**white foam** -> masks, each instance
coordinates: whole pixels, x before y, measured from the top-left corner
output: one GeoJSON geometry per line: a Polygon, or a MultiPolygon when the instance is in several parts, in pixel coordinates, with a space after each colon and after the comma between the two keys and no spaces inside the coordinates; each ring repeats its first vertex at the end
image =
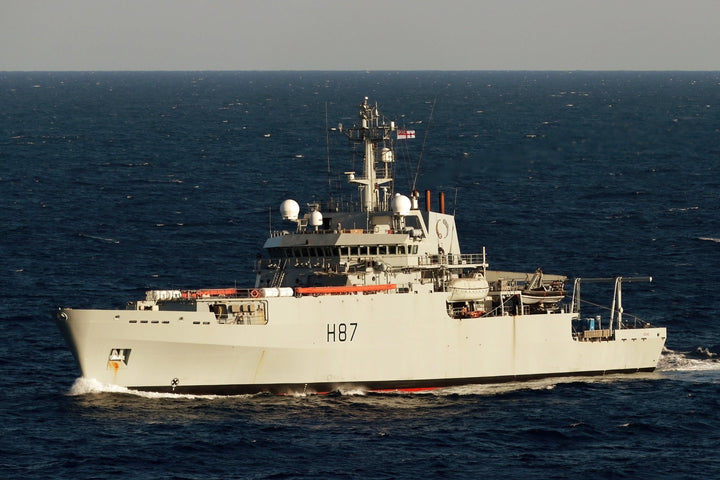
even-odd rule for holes
{"type": "MultiPolygon", "coordinates": [[[[484,395],[488,396],[499,395],[522,390],[553,390],[559,385],[569,383],[604,384],[618,382],[632,381],[640,379],[649,379],[651,380],[661,378],[656,372],[639,372],[628,375],[623,373],[591,376],[579,376],[551,377],[534,380],[513,382],[496,384],[478,384],[449,387],[431,391],[429,393],[440,396],[451,395],[484,395]]],[[[720,364],[716,368],[720,368],[720,364]]]]}
{"type": "Polygon", "coordinates": [[[693,358],[687,356],[688,352],[677,352],[665,348],[658,364],[658,371],[697,371],[720,370],[720,362],[717,357],[717,354],[710,352],[707,348],[699,347],[696,352],[708,358],[693,358]]]}
{"type": "Polygon", "coordinates": [[[519,382],[514,382],[495,384],[476,384],[448,387],[429,392],[439,396],[456,395],[485,395],[489,396],[498,395],[520,390],[553,390],[560,383],[578,381],[578,377],[557,377],[519,382]]]}
{"type": "MultiPolygon", "coordinates": [[[[639,376],[647,376],[655,378],[655,374],[647,374],[623,375],[625,374],[587,377],[554,377],[535,380],[494,384],[472,384],[411,392],[405,391],[383,391],[374,393],[393,395],[399,393],[403,394],[444,396],[459,395],[480,395],[493,396],[520,390],[554,390],[558,384],[575,382],[594,383],[602,383],[625,380],[630,380],[639,376]]],[[[124,394],[153,399],[165,398],[180,399],[223,399],[229,397],[224,395],[202,395],[150,392],[138,391],[115,385],[105,384],[97,380],[81,377],[76,379],[68,394],[74,396],[108,393],[124,394]]],[[[684,371],[697,371],[720,370],[720,361],[715,354],[706,349],[698,348],[697,352],[706,354],[708,359],[689,358],[686,353],[664,349],[658,365],[657,372],[684,371]]],[[[345,396],[367,396],[368,390],[355,386],[349,386],[333,392],[345,396]]],[[[289,392],[284,396],[295,397],[306,397],[318,395],[316,391],[309,389],[289,392]]],[[[238,397],[251,397],[254,395],[234,395],[238,397]]]]}
{"type": "Polygon", "coordinates": [[[367,390],[359,387],[348,387],[346,388],[341,388],[339,389],[339,393],[345,396],[363,396],[367,394],[367,390]]]}
{"type": "Polygon", "coordinates": [[[698,237],[699,240],[715,242],[716,243],[720,243],[720,238],[710,237],[698,237]]]}
{"type": "MultiPolygon", "coordinates": [[[[202,395],[186,394],[166,393],[138,391],[115,385],[105,384],[95,379],[90,379],[81,377],[76,379],[68,394],[72,396],[76,396],[106,393],[116,393],[132,395],[145,398],[158,399],[158,398],[189,399],[203,399],[226,398],[228,396],[214,395],[202,395]]],[[[242,397],[246,397],[249,395],[237,395],[242,397]]]]}
{"type": "Polygon", "coordinates": [[[107,385],[95,379],[90,379],[82,377],[76,379],[69,392],[69,395],[76,396],[97,393],[105,393],[109,392],[116,393],[127,393],[129,389],[113,385],[107,385]]]}
{"type": "Polygon", "coordinates": [[[112,238],[106,238],[82,233],[78,233],[78,236],[91,239],[102,241],[110,243],[119,244],[120,242],[119,240],[112,238]]]}

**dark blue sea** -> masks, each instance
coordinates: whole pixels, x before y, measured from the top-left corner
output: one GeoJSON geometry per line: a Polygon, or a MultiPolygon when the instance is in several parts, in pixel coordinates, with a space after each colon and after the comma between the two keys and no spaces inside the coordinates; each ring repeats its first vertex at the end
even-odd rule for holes
{"type": "MultiPolygon", "coordinates": [[[[0,478],[264,479],[571,478],[717,478],[720,474],[720,175],[720,73],[683,72],[299,72],[55,73],[0,73],[0,478]],[[407,194],[418,171],[417,188],[446,193],[450,210],[456,212],[462,251],[473,254],[486,247],[492,269],[562,273],[571,277],[652,275],[652,284],[629,284],[623,289],[624,310],[668,330],[667,348],[654,374],[560,379],[494,386],[471,386],[413,394],[348,392],[319,396],[181,396],[131,393],[83,379],[53,320],[57,307],[117,308],[153,289],[243,286],[253,283],[252,264],[270,228],[282,228],[277,206],[288,197],[304,204],[331,194],[350,197],[354,191],[341,186],[342,172],[357,168],[361,154],[328,127],[353,124],[364,95],[399,125],[416,130],[416,139],[404,143],[399,156],[397,190],[407,194]]],[[[609,304],[613,292],[597,300],[609,304]]]]}

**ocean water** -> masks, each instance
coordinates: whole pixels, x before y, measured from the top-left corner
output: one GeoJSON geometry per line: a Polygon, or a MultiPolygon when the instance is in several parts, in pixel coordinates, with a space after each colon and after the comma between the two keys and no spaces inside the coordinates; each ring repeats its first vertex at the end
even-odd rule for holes
{"type": "Polygon", "coordinates": [[[0,477],[25,479],[122,477],[142,479],[400,478],[715,478],[720,470],[720,100],[720,75],[716,72],[298,72],[54,73],[0,73],[0,322],[0,477]],[[415,394],[373,394],[356,390],[321,396],[182,396],[132,393],[82,378],[52,319],[57,306],[113,308],[143,296],[146,289],[217,287],[252,284],[252,263],[270,227],[280,227],[278,205],[288,197],[304,203],[333,194],[348,199],[354,192],[341,186],[342,175],[361,159],[340,134],[326,134],[330,126],[353,123],[364,95],[392,120],[417,132],[417,139],[404,143],[398,163],[397,191],[408,192],[417,174],[417,188],[446,192],[450,211],[456,212],[462,250],[475,253],[485,246],[493,269],[546,271],[574,276],[652,275],[653,284],[628,284],[624,289],[624,310],[668,329],[667,347],[656,372],[634,376],[560,379],[495,386],[469,386],[415,394]]]}

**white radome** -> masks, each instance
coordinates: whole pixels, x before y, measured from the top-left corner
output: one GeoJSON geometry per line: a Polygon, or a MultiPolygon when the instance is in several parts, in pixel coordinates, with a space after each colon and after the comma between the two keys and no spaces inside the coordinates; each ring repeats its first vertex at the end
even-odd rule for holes
{"type": "Polygon", "coordinates": [[[281,215],[283,219],[293,221],[298,219],[300,208],[299,204],[295,200],[287,199],[281,203],[280,210],[281,215]]]}

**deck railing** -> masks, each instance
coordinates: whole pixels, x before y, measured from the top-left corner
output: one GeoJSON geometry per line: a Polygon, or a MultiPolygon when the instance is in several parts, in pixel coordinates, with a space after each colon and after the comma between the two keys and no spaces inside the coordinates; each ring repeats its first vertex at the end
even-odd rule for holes
{"type": "Polygon", "coordinates": [[[487,267],[486,258],[484,253],[478,254],[456,254],[436,255],[422,256],[418,257],[420,265],[432,266],[437,265],[460,266],[480,266],[487,267]]]}

